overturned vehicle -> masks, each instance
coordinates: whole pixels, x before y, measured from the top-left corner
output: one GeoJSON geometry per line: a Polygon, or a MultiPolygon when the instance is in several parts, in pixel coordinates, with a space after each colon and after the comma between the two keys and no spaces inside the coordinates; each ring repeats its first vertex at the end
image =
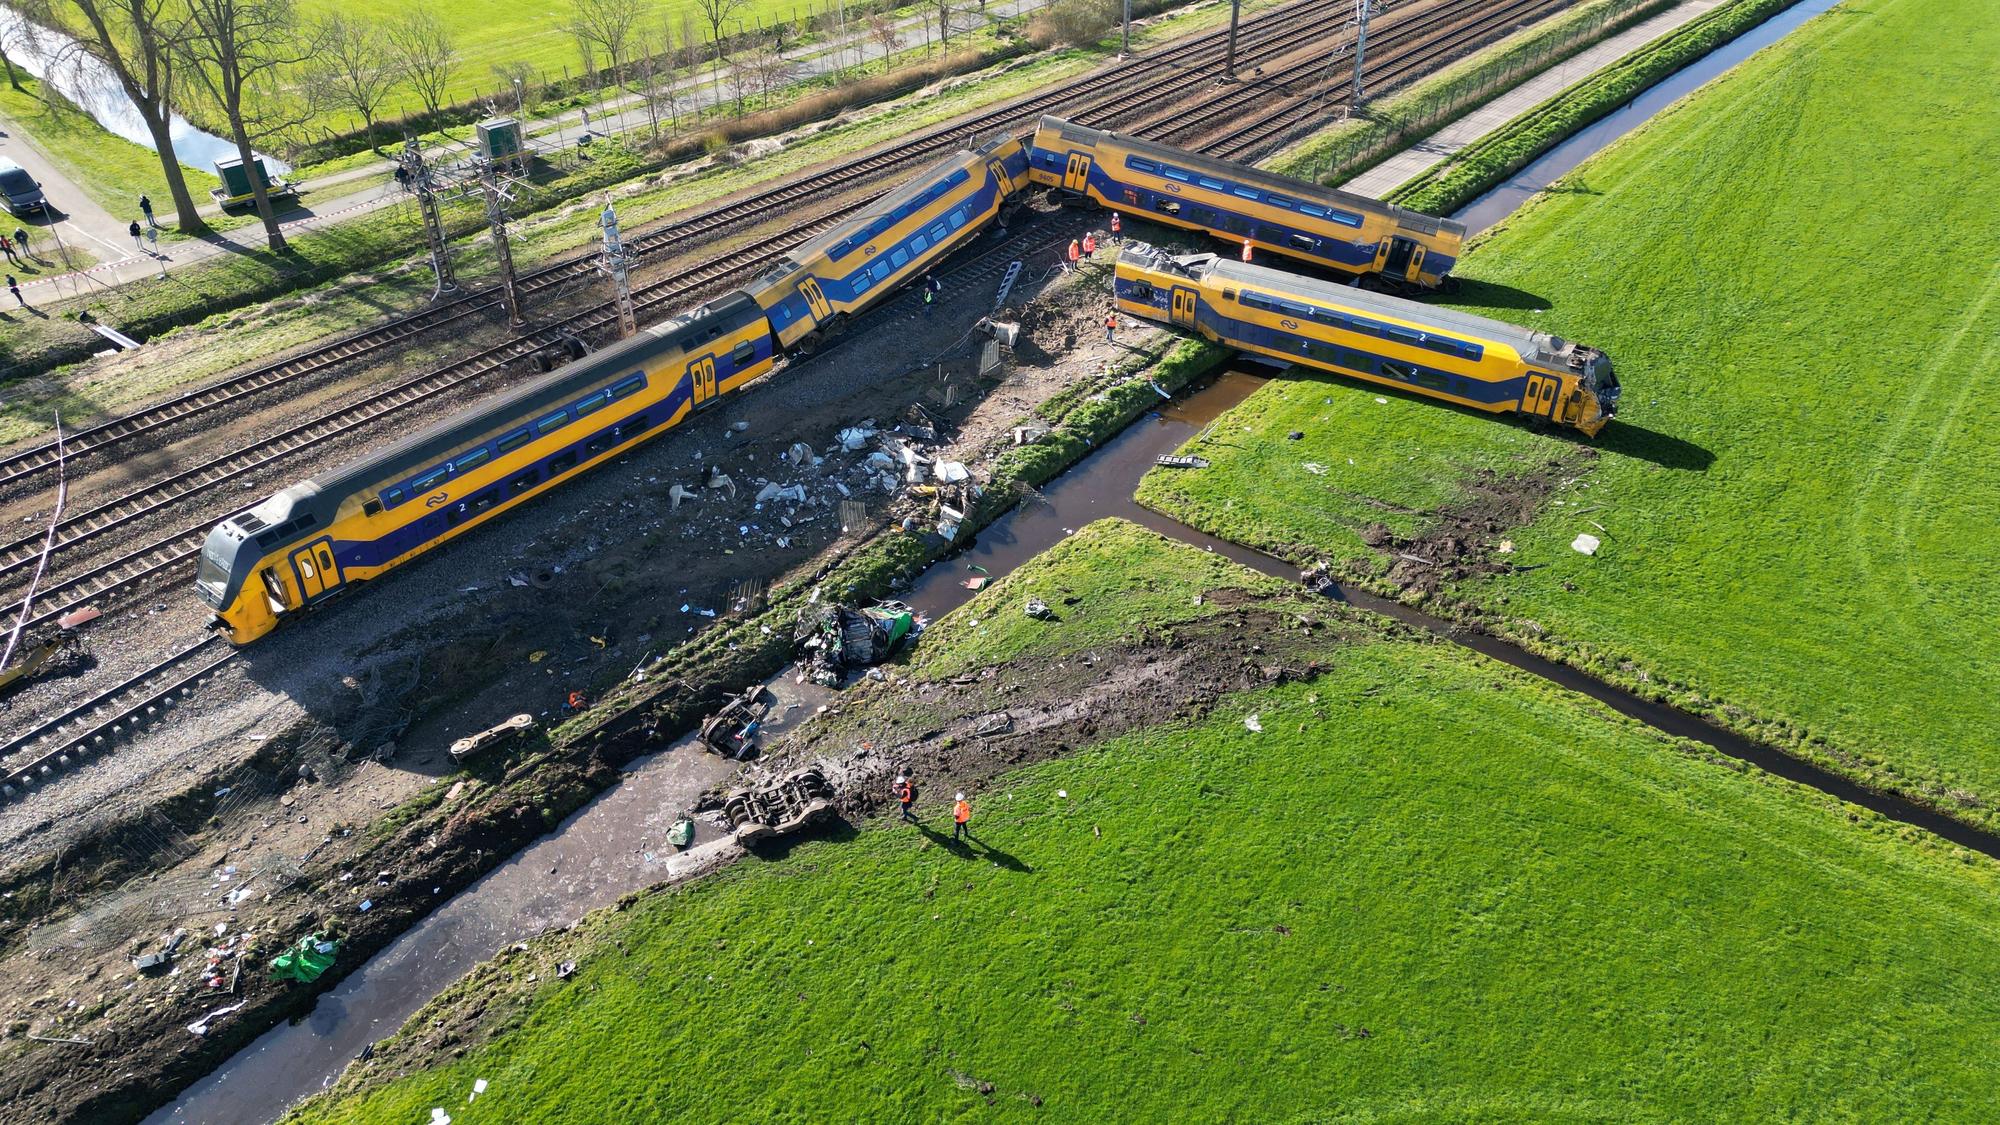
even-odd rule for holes
{"type": "Polygon", "coordinates": [[[837,688],[849,672],[883,662],[913,642],[926,624],[907,604],[891,601],[860,609],[837,604],[810,607],[801,613],[795,631],[798,658],[815,683],[837,688]]]}

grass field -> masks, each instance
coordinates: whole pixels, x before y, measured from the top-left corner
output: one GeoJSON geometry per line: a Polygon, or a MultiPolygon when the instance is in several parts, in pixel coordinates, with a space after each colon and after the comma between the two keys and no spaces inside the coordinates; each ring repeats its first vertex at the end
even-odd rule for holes
{"type": "MultiPolygon", "coordinates": [[[[1511,534],[1529,571],[1451,592],[1605,675],[1650,687],[1878,783],[1901,787],[1991,824],[2000,795],[2000,751],[1989,734],[2000,714],[2000,592],[1991,515],[2000,484],[1992,420],[2000,400],[2000,228],[1992,220],[1987,170],[2000,163],[2000,110],[1990,80],[2000,27],[1971,6],[1933,0],[1883,0],[1833,9],[1584,166],[1474,250],[1463,266],[1468,307],[1604,347],[1620,368],[1626,397],[1595,464],[1567,471],[1539,520],[1511,534]],[[1585,530],[1606,541],[1595,559],[1567,548],[1585,530]]],[[[1222,424],[1205,450],[1215,470],[1149,479],[1143,496],[1210,529],[1263,545],[1325,551],[1374,567],[1354,533],[1371,520],[1419,526],[1481,466],[1515,474],[1576,453],[1572,442],[1354,385],[1300,381],[1269,386],[1222,424]]]]}
{"type": "MultiPolygon", "coordinates": [[[[53,90],[45,95],[41,84],[26,74],[21,75],[22,90],[15,90],[0,81],[0,116],[12,121],[34,138],[38,147],[95,201],[113,214],[137,216],[136,204],[141,193],[151,197],[162,220],[171,220],[173,208],[160,163],[153,151],[110,133],[53,90]]],[[[212,173],[183,166],[189,190],[200,200],[205,199],[207,190],[219,183],[212,173]]]]}
{"type": "MultiPolygon", "coordinates": [[[[1317,679],[1228,697],[1207,721],[1155,727],[1012,775],[976,798],[978,847],[954,851],[886,822],[588,920],[580,930],[491,972],[535,997],[506,1032],[442,1066],[307,1104],[292,1122],[415,1122],[440,1105],[461,1125],[500,1121],[817,1120],[1295,1121],[1375,1118],[1492,1120],[1972,1117],[1997,1094],[1985,1047],[2000,1030],[2000,996],[1983,983],[2000,963],[1994,867],[1857,827],[1817,796],[1702,762],[1567,695],[1441,643],[1378,636],[1357,625],[1317,679]],[[579,975],[559,984],[542,962],[575,956],[579,975]]],[[[945,620],[933,648],[965,619],[1004,617],[1027,589],[1088,590],[1077,611],[1110,621],[1194,614],[1193,593],[1266,581],[1131,528],[1096,523],[945,620]],[[1141,603],[1173,593],[1179,613],[1141,603]]],[[[1064,624],[1002,646],[1018,661],[1050,661],[1080,646],[1064,624]]],[[[393,1040],[374,1067],[404,1069],[393,1040]]]]}

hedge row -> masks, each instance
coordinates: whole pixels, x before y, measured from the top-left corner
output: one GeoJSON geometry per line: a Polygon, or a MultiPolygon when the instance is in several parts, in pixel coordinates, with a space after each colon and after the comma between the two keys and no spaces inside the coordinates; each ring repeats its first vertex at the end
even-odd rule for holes
{"type": "Polygon", "coordinates": [[[1674,5],[1680,0],[1596,0],[1524,30],[1370,106],[1365,113],[1333,127],[1268,163],[1273,170],[1329,184],[1341,183],[1407,147],[1413,141],[1446,126],[1494,98],[1588,48],[1674,5]]]}
{"type": "Polygon", "coordinates": [[[1460,152],[1458,156],[1389,193],[1387,200],[1433,214],[1449,214],[1499,183],[1555,145],[1623,105],[1667,77],[1796,2],[1792,0],[1735,0],[1693,21],[1662,40],[1627,57],[1534,108],[1460,152]]]}

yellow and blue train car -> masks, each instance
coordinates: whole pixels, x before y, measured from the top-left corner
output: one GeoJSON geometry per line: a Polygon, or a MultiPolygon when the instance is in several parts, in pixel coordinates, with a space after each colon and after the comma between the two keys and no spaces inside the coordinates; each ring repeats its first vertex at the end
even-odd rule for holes
{"type": "Polygon", "coordinates": [[[1173,257],[1139,243],[1122,251],[1115,267],[1115,301],[1122,311],[1187,329],[1242,352],[1390,386],[1488,413],[1515,413],[1597,435],[1613,416],[1621,389],[1610,361],[1602,351],[1500,321],[1206,255],[1173,257]]]}
{"type": "Polygon", "coordinates": [[[1002,133],[971,149],[960,149],[839,224],[808,241],[745,288],[764,309],[781,349],[810,352],[859,313],[978,235],[1027,181],[1027,153],[1019,139],[1002,133]]]}
{"type": "Polygon", "coordinates": [[[1241,243],[1354,276],[1374,275],[1393,285],[1435,288],[1445,283],[1460,254],[1465,235],[1464,224],[1239,164],[1045,115],[1034,134],[1028,155],[1032,182],[1079,196],[1100,206],[1241,243]]]}
{"type": "Polygon", "coordinates": [[[771,369],[777,354],[764,310],[739,290],[505,394],[328,475],[294,485],[215,527],[204,543],[197,569],[197,593],[213,611],[216,626],[238,645],[257,639],[284,620],[365,580],[378,576],[664,431],[771,369]]]}

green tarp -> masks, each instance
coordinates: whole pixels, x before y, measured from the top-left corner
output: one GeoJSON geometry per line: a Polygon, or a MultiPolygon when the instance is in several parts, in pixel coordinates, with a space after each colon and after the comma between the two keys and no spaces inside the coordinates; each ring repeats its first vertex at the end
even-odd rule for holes
{"type": "Polygon", "coordinates": [[[292,980],[305,983],[313,982],[330,967],[336,959],[338,942],[324,940],[320,934],[316,933],[301,939],[295,946],[273,959],[271,963],[271,978],[278,980],[292,980]]]}

